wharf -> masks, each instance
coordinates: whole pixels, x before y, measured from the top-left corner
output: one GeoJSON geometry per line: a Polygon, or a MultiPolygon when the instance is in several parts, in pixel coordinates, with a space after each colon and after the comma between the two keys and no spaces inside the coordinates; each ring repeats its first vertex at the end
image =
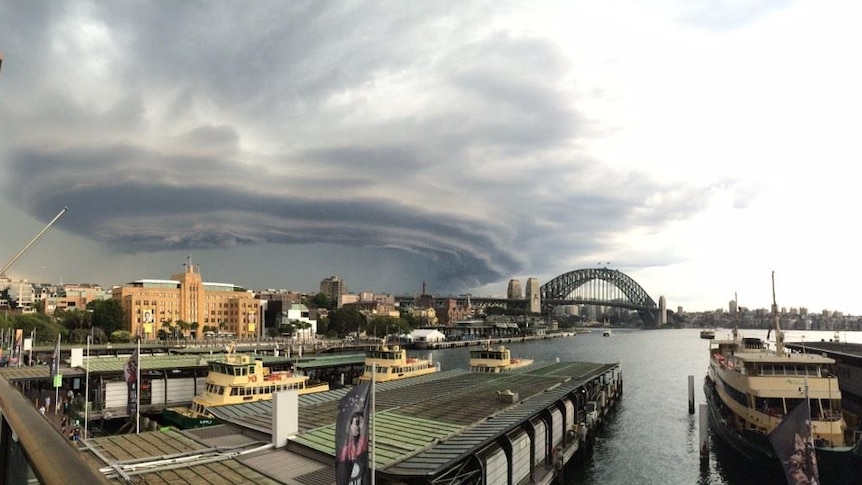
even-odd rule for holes
{"type": "MultiPolygon", "coordinates": [[[[622,395],[622,375],[619,363],[537,363],[525,369],[499,374],[477,373],[456,369],[419,377],[375,385],[372,443],[378,484],[453,484],[462,483],[497,485],[550,484],[576,453],[589,448],[595,428],[601,424],[622,395]]],[[[262,483],[267,484],[334,485],[335,429],[339,402],[349,389],[336,390],[298,396],[296,414],[297,433],[282,447],[275,447],[273,401],[260,401],[210,409],[226,424],[182,431],[172,428],[151,432],[87,439],[77,444],[87,462],[113,480],[147,483],[196,484],[262,483]]]]}
{"type": "Polygon", "coordinates": [[[841,391],[843,409],[848,425],[862,437],[862,414],[862,344],[846,343],[834,341],[794,342],[785,343],[785,347],[797,352],[824,354],[836,360],[835,371],[839,379],[839,387],[841,391]]]}
{"type": "MultiPolygon", "coordinates": [[[[7,380],[36,407],[48,397],[54,401],[65,398],[70,389],[75,395],[74,409],[78,420],[86,419],[99,425],[95,430],[105,426],[107,421],[128,419],[128,389],[124,376],[124,365],[128,362],[130,355],[104,353],[98,356],[94,355],[73,366],[69,357],[61,362],[62,387],[57,393],[51,385],[50,368],[46,365],[14,367],[0,367],[0,375],[7,380]],[[84,396],[88,391],[90,408],[84,417],[84,396]]],[[[190,405],[193,397],[203,390],[210,360],[223,358],[223,353],[208,349],[208,354],[201,351],[147,354],[142,352],[140,356],[141,390],[140,407],[142,415],[156,416],[167,407],[190,405]]],[[[254,358],[262,360],[264,365],[274,370],[293,370],[314,380],[329,382],[332,387],[340,387],[345,381],[361,372],[364,367],[364,353],[337,353],[303,357],[282,355],[254,354],[254,358]]]]}

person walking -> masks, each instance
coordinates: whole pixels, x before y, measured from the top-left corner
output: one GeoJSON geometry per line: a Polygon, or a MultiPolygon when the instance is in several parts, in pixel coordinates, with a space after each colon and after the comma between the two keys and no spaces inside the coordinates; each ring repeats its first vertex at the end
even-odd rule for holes
{"type": "Polygon", "coordinates": [[[47,411],[50,412],[51,407],[51,397],[49,396],[44,399],[44,406],[47,411]]]}

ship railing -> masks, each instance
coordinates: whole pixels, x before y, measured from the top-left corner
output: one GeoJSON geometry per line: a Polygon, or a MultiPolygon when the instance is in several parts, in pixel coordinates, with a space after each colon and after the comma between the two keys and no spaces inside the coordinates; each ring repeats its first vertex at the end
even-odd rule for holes
{"type": "Polygon", "coordinates": [[[22,394],[3,377],[0,377],[0,410],[3,414],[0,423],[0,483],[22,483],[29,482],[31,477],[35,477],[41,485],[77,485],[98,484],[107,485],[111,483],[98,471],[86,464],[73,442],[67,440],[22,394]]]}

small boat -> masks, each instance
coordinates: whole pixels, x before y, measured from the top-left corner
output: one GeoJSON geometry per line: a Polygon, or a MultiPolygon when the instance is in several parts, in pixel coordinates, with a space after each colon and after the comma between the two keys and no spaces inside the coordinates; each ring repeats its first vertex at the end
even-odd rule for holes
{"type": "Polygon", "coordinates": [[[612,335],[612,333],[610,329],[604,329],[603,332],[602,336],[605,337],[611,337],[612,335]]]}
{"type": "Polygon", "coordinates": [[[329,391],[329,384],[325,382],[321,383],[311,382],[308,376],[298,375],[290,371],[273,371],[264,366],[260,359],[253,360],[249,354],[235,354],[235,347],[231,346],[223,359],[209,361],[204,392],[194,397],[190,407],[176,407],[164,409],[162,415],[165,420],[183,429],[196,428],[215,424],[216,420],[207,408],[272,399],[273,393],[295,389],[300,394],[329,391]]]}
{"type": "Polygon", "coordinates": [[[862,483],[862,441],[857,443],[845,419],[838,379],[834,370],[835,360],[819,354],[791,353],[786,351],[778,317],[777,304],[772,303],[775,337],[774,348],[759,338],[743,338],[735,327],[730,340],[715,340],[710,343],[708,369],[704,384],[710,426],[717,435],[741,456],[765,472],[771,470],[777,475],[783,470],[789,477],[793,460],[786,458],[802,444],[802,450],[813,448],[814,453],[805,453],[810,475],[818,472],[821,484],[862,483]]]}
{"type": "Polygon", "coordinates": [[[470,370],[474,372],[499,373],[510,371],[526,367],[532,365],[534,361],[532,359],[512,358],[510,349],[501,345],[496,347],[486,344],[483,349],[470,350],[470,370]]]}
{"type": "Polygon", "coordinates": [[[431,358],[424,359],[407,356],[406,349],[398,345],[388,345],[385,340],[380,345],[366,352],[364,373],[359,377],[359,381],[372,380],[372,373],[376,382],[386,382],[420,376],[438,372],[440,369],[438,365],[432,362],[431,358]]]}
{"type": "Polygon", "coordinates": [[[711,340],[715,338],[715,330],[711,329],[702,329],[700,332],[700,338],[703,339],[707,339],[711,340]]]}

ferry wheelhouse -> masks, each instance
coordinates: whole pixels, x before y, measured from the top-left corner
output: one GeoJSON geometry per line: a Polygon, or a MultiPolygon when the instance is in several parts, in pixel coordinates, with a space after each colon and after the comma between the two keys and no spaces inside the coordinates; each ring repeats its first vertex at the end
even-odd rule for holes
{"type": "Polygon", "coordinates": [[[532,359],[512,358],[510,349],[503,346],[497,346],[485,345],[484,348],[476,350],[470,350],[470,370],[474,372],[496,373],[500,373],[522,368],[529,366],[534,363],[532,359]]]}
{"type": "Polygon", "coordinates": [[[214,417],[206,408],[272,399],[273,394],[281,391],[296,390],[301,394],[328,391],[330,384],[311,382],[308,376],[298,375],[291,371],[272,371],[269,367],[264,367],[262,361],[245,354],[239,354],[229,351],[222,360],[215,360],[208,363],[208,372],[204,391],[193,398],[191,406],[187,408],[169,408],[162,413],[165,419],[182,428],[192,428],[214,424],[214,417]]]}
{"type": "Polygon", "coordinates": [[[380,345],[366,352],[365,361],[365,367],[363,373],[359,378],[360,381],[371,380],[374,372],[374,379],[378,382],[384,382],[420,376],[437,372],[441,369],[430,358],[426,359],[411,357],[407,356],[406,350],[398,345],[389,345],[384,342],[380,345]]]}

